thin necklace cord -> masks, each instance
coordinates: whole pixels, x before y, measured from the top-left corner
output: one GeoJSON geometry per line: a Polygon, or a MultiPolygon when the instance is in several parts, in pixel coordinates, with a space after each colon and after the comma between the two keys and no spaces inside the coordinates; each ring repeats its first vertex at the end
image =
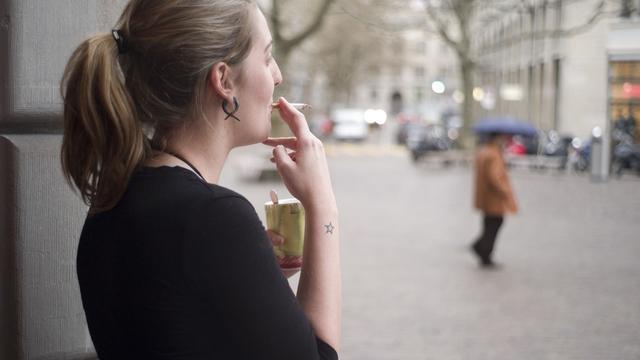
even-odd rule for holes
{"type": "Polygon", "coordinates": [[[163,151],[168,154],[177,158],[187,164],[202,180],[206,182],[205,178],[204,177],[196,167],[190,162],[183,157],[175,153],[166,150],[163,151]]]}

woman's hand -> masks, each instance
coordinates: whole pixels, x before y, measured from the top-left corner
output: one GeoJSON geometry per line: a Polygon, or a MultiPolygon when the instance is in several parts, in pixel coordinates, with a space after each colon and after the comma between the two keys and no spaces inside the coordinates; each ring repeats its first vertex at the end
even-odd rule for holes
{"type": "MultiPolygon", "coordinates": [[[[278,263],[281,267],[281,269],[285,277],[288,278],[296,274],[300,271],[300,266],[293,268],[283,268],[282,266],[285,259],[277,256],[278,263]]],[[[267,229],[266,232],[273,246],[278,246],[284,244],[284,238],[280,235],[272,231],[267,229]]]]}
{"type": "Polygon", "coordinates": [[[322,142],[311,133],[303,114],[290,105],[284,98],[279,98],[278,107],[281,116],[293,133],[294,137],[282,138],[270,138],[263,142],[266,145],[273,146],[273,159],[286,187],[293,196],[300,200],[305,209],[321,207],[326,208],[335,208],[335,199],[333,193],[326,159],[322,142]]]}
{"type": "Polygon", "coordinates": [[[303,114],[296,110],[284,99],[280,97],[278,105],[281,116],[295,135],[291,138],[269,139],[263,143],[275,147],[273,151],[274,161],[286,187],[292,195],[299,199],[305,210],[305,240],[303,252],[304,262],[296,296],[302,308],[310,322],[317,336],[338,351],[340,347],[341,309],[341,287],[339,241],[340,228],[336,203],[332,189],[328,167],[322,143],[310,131],[303,114]]]}

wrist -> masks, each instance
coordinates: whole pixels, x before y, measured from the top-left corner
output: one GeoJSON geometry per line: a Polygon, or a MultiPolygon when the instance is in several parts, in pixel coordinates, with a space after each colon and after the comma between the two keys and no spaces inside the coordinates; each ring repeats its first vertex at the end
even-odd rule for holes
{"type": "Polygon", "coordinates": [[[313,199],[309,201],[302,204],[307,214],[322,214],[326,216],[335,216],[337,219],[338,211],[336,202],[333,194],[328,195],[321,198],[313,199]]]}

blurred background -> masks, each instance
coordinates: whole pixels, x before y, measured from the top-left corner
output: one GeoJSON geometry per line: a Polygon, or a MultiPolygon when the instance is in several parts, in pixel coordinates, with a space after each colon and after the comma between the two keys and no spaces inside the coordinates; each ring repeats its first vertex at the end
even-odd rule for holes
{"type": "MultiPolygon", "coordinates": [[[[272,24],[276,55],[286,80],[277,92],[291,101],[311,103],[313,109],[305,113],[313,131],[325,144],[341,214],[344,297],[343,359],[640,359],[640,129],[640,1],[558,0],[445,0],[433,1],[319,0],[309,1],[265,0],[261,4],[272,24]],[[473,155],[479,140],[472,128],[482,120],[508,118],[535,127],[535,132],[512,137],[504,152],[521,213],[507,218],[497,241],[495,259],[501,266],[495,270],[481,270],[468,247],[480,232],[482,214],[472,209],[473,155]]],[[[235,150],[222,178],[248,196],[262,217],[270,188],[288,194],[267,159],[270,151],[259,146],[235,150]]],[[[287,134],[280,120],[274,116],[273,136],[287,134]]]]}
{"type": "MultiPolygon", "coordinates": [[[[313,132],[324,142],[340,211],[343,282],[343,344],[340,359],[438,360],[567,359],[640,359],[640,2],[634,0],[258,0],[271,26],[276,57],[285,79],[276,91],[290,101],[313,105],[305,114],[313,132]],[[520,213],[507,218],[497,241],[495,257],[498,269],[482,270],[468,247],[480,233],[481,214],[472,208],[473,157],[479,138],[473,130],[482,120],[509,119],[534,130],[511,138],[504,152],[520,213]]],[[[58,82],[71,50],[90,33],[110,30],[126,0],[59,1],[9,0],[0,2],[0,252],[0,359],[85,359],[94,358],[75,277],[75,250],[86,209],[61,177],[58,155],[62,131],[58,82]]],[[[283,198],[289,196],[269,158],[271,149],[258,145],[233,150],[219,183],[247,196],[264,222],[264,205],[272,188],[283,198]]],[[[272,136],[287,135],[283,122],[274,115],[272,136]]],[[[298,276],[289,281],[295,290],[298,276]]]]}

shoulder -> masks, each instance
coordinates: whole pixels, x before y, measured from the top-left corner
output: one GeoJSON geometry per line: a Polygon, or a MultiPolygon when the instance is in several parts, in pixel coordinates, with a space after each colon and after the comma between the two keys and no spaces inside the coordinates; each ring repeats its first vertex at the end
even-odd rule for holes
{"type": "Polygon", "coordinates": [[[499,149],[495,146],[489,145],[485,145],[481,151],[482,155],[483,158],[494,160],[492,159],[500,158],[501,154],[499,149]]]}
{"type": "Polygon", "coordinates": [[[481,146],[478,150],[476,154],[476,158],[481,160],[485,160],[494,157],[494,150],[492,146],[486,144],[481,146]]]}
{"type": "Polygon", "coordinates": [[[187,169],[179,167],[160,167],[156,168],[141,168],[135,173],[123,198],[119,208],[132,218],[172,219],[173,222],[186,223],[186,226],[199,226],[223,223],[225,219],[239,217],[246,220],[259,221],[251,203],[242,195],[230,189],[219,185],[206,183],[194,173],[187,169]]]}
{"type": "Polygon", "coordinates": [[[190,227],[220,234],[239,236],[254,236],[264,233],[264,228],[254,207],[244,196],[232,190],[222,186],[211,184],[201,183],[199,189],[195,190],[199,196],[190,198],[193,200],[189,206],[189,219],[190,227]]]}
{"type": "Polygon", "coordinates": [[[158,167],[142,167],[135,172],[129,187],[144,192],[153,192],[153,194],[166,199],[172,197],[185,199],[192,201],[194,196],[198,199],[206,199],[211,200],[219,198],[234,197],[247,201],[243,196],[232,190],[219,185],[207,183],[190,170],[177,166],[172,167],[166,166],[158,167]]]}
{"type": "Polygon", "coordinates": [[[241,224],[249,221],[254,222],[259,221],[256,211],[250,202],[243,196],[231,190],[217,186],[209,191],[206,195],[199,198],[193,207],[194,212],[192,215],[196,218],[200,218],[213,224],[230,225],[239,223],[241,224]]]}

